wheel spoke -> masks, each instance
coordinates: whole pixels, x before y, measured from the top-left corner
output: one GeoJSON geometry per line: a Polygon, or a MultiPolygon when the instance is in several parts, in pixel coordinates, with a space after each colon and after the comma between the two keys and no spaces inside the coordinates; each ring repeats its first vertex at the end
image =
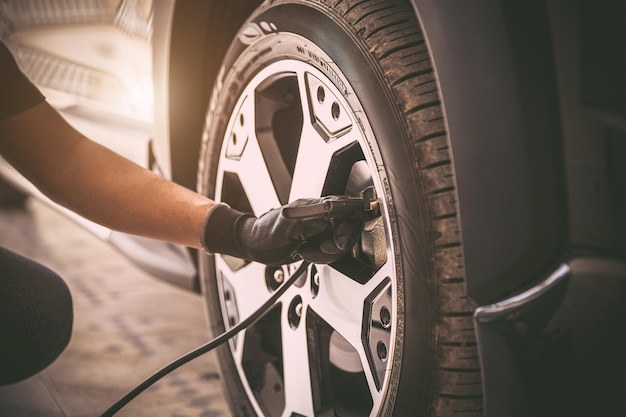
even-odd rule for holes
{"type": "Polygon", "coordinates": [[[323,141],[314,129],[310,126],[305,125],[298,152],[290,194],[290,201],[300,198],[320,197],[325,183],[327,179],[329,167],[334,153],[344,145],[348,141],[347,137],[329,144],[323,141]]]}
{"type": "Polygon", "coordinates": [[[368,355],[366,351],[369,347],[364,344],[364,327],[370,326],[370,323],[364,323],[366,301],[379,286],[388,280],[391,272],[391,268],[384,266],[366,284],[362,285],[345,275],[328,267],[320,269],[320,288],[317,297],[311,301],[310,308],[319,316],[352,347],[358,356],[358,360],[364,372],[370,392],[374,401],[379,397],[374,374],[368,359],[368,355]]]}
{"type": "Polygon", "coordinates": [[[311,301],[311,308],[359,352],[363,351],[361,339],[362,333],[364,304],[366,299],[371,293],[383,280],[386,275],[382,270],[364,285],[358,283],[349,277],[331,268],[320,268],[320,288],[318,296],[311,301]]]}
{"type": "Polygon", "coordinates": [[[269,210],[281,206],[280,202],[263,156],[256,140],[251,140],[249,146],[242,159],[241,163],[244,168],[240,172],[241,181],[255,214],[259,215],[269,210]]]}
{"type": "Polygon", "coordinates": [[[340,137],[330,139],[314,126],[315,121],[310,115],[312,111],[309,103],[318,99],[311,96],[310,88],[306,80],[306,74],[301,74],[298,78],[303,111],[305,116],[294,172],[290,195],[290,201],[300,198],[317,197],[321,195],[324,184],[327,178],[329,166],[334,153],[346,144],[357,139],[355,134],[350,134],[350,129],[345,129],[345,133],[340,137]]]}
{"type": "Polygon", "coordinates": [[[282,338],[284,371],[284,386],[286,397],[286,406],[282,417],[288,417],[295,413],[299,415],[308,416],[314,415],[311,391],[311,383],[309,365],[309,354],[307,341],[306,326],[304,318],[306,312],[303,312],[303,319],[295,330],[287,322],[289,320],[285,317],[288,313],[283,313],[283,327],[282,338]]]}
{"type": "Polygon", "coordinates": [[[254,99],[251,94],[243,102],[232,121],[232,132],[226,148],[226,156],[221,164],[222,170],[236,173],[252,208],[255,214],[260,214],[281,205],[277,193],[276,188],[269,171],[255,131],[254,120],[254,99]],[[238,138],[234,144],[234,138],[238,138]],[[232,153],[229,158],[229,151],[232,153]]]}
{"type": "Polygon", "coordinates": [[[289,200],[291,201],[302,198],[320,197],[326,176],[327,170],[319,167],[328,167],[332,154],[329,154],[328,144],[324,143],[314,130],[309,127],[305,127],[296,162],[289,200]]]}
{"type": "Polygon", "coordinates": [[[236,271],[231,271],[229,267],[225,265],[224,261],[221,258],[217,261],[224,280],[227,280],[234,294],[231,294],[236,303],[240,321],[245,319],[263,304],[271,294],[266,285],[264,280],[265,268],[262,264],[256,263],[251,263],[244,267],[236,271]]]}

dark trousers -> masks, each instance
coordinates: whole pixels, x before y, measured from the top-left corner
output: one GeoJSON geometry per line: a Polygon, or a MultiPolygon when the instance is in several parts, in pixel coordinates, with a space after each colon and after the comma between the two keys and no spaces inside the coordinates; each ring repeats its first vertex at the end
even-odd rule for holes
{"type": "Polygon", "coordinates": [[[69,290],[64,282],[56,273],[33,261],[0,247],[0,385],[15,383],[34,375],[49,365],[58,357],[68,344],[71,334],[73,318],[72,300],[69,290]]]}

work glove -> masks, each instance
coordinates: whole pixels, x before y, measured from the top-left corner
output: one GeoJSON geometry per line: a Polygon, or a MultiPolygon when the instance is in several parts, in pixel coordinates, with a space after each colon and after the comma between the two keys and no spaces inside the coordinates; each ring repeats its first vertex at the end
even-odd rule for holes
{"type": "Polygon", "coordinates": [[[320,215],[296,218],[290,218],[285,215],[285,208],[314,204],[331,199],[342,199],[341,195],[314,199],[300,199],[279,208],[270,210],[257,218],[254,215],[240,212],[223,203],[217,203],[208,212],[204,222],[201,239],[202,246],[206,252],[225,254],[269,265],[279,265],[293,262],[302,259],[315,263],[331,263],[340,259],[351,250],[362,232],[364,222],[359,210],[355,209],[353,213],[344,213],[341,218],[330,219],[320,215]]]}

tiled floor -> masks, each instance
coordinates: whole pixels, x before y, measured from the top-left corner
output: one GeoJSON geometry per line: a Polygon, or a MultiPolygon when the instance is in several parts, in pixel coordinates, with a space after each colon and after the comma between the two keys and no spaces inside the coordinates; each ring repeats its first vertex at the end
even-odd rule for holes
{"type": "MultiPolygon", "coordinates": [[[[62,356],[42,373],[18,384],[0,388],[0,417],[96,417],[115,401],[162,366],[208,340],[201,298],[154,279],[136,268],[115,250],[56,212],[36,201],[29,201],[24,209],[0,209],[0,245],[43,263],[64,277],[73,294],[75,320],[72,340],[62,356]]],[[[188,364],[166,377],[117,414],[122,416],[179,417],[230,417],[212,355],[208,354],[188,364]]]]}

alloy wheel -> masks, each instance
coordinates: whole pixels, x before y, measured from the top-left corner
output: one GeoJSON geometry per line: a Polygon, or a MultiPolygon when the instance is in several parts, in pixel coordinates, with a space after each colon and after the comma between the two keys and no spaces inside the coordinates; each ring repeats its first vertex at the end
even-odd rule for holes
{"type": "MultiPolygon", "coordinates": [[[[367,223],[359,242],[348,256],[332,265],[311,265],[307,271],[266,316],[231,341],[229,348],[243,386],[257,413],[268,417],[317,415],[331,404],[339,416],[376,415],[386,393],[388,377],[395,341],[397,290],[386,204],[380,200],[381,215],[367,223]]],[[[338,194],[357,196],[369,187],[382,196],[382,180],[375,167],[367,122],[329,78],[316,68],[302,61],[285,59],[265,67],[245,87],[234,108],[224,138],[217,171],[216,198],[238,209],[259,214],[299,198],[338,194]]],[[[215,264],[224,328],[229,329],[257,309],[295,269],[298,264],[270,267],[224,256],[216,256],[215,264]]]]}

